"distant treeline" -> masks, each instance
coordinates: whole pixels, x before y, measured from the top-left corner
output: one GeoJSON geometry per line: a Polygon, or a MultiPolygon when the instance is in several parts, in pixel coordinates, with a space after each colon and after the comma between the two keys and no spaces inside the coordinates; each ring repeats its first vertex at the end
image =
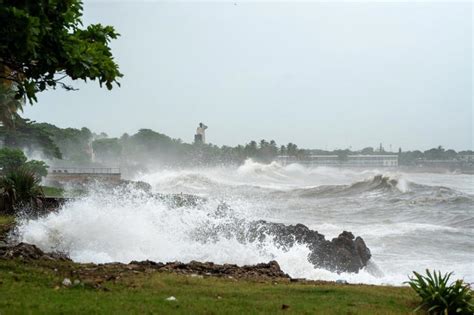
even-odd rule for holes
{"type": "Polygon", "coordinates": [[[271,162],[279,155],[286,155],[302,158],[309,154],[328,155],[337,155],[342,159],[352,154],[398,154],[400,165],[413,165],[420,160],[452,160],[466,154],[473,154],[472,150],[459,152],[438,147],[425,151],[387,152],[381,148],[376,149],[368,147],[358,151],[346,150],[336,150],[332,151],[299,149],[296,144],[277,145],[276,141],[270,140],[251,141],[244,145],[239,145],[234,147],[200,143],[190,144],[149,129],[142,129],[132,135],[124,134],[119,138],[110,138],[106,133],[95,134],[87,128],[76,129],[72,128],[60,128],[54,125],[46,123],[37,123],[24,119],[17,121],[15,130],[0,129],[0,136],[4,141],[6,146],[22,148],[27,155],[42,153],[43,158],[48,159],[56,165],[66,165],[89,166],[93,165],[110,166],[117,166],[134,171],[155,166],[190,166],[226,164],[239,164],[249,158],[262,162],[271,162]]]}

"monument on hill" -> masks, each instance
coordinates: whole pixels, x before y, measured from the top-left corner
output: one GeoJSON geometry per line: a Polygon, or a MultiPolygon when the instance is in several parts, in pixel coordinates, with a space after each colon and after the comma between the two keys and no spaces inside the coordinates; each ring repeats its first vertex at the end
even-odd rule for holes
{"type": "Polygon", "coordinates": [[[194,139],[194,142],[197,143],[206,143],[205,132],[208,127],[209,126],[207,126],[201,122],[202,123],[199,123],[194,139]]]}

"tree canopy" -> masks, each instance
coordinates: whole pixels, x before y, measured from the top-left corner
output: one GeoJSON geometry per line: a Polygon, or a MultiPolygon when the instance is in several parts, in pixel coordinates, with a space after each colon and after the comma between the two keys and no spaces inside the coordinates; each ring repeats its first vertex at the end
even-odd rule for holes
{"type": "Polygon", "coordinates": [[[2,148],[0,151],[0,174],[8,174],[13,172],[17,172],[20,168],[30,172],[39,179],[47,175],[47,170],[48,166],[42,161],[35,160],[31,160],[27,161],[27,157],[25,155],[20,149],[10,148],[2,148]]]}
{"type": "Polygon", "coordinates": [[[112,39],[116,39],[119,35],[112,26],[104,26],[100,24],[90,25],[84,28],[81,20],[83,8],[81,0],[0,0],[0,83],[14,90],[16,99],[27,98],[30,102],[37,101],[36,94],[49,88],[54,88],[58,86],[71,90],[72,86],[66,84],[62,80],[68,77],[73,80],[97,80],[100,86],[104,85],[111,90],[114,84],[120,85],[116,80],[122,76],[112,55],[109,44],[112,39]]]}

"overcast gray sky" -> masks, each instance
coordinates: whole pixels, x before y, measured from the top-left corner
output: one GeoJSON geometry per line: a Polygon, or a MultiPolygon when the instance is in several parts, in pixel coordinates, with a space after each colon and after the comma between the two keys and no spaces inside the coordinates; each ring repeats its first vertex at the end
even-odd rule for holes
{"type": "Polygon", "coordinates": [[[383,143],[386,148],[425,149],[439,145],[459,150],[473,147],[473,81],[472,76],[473,6],[470,2],[450,3],[388,3],[268,2],[234,1],[212,2],[134,2],[85,1],[84,23],[113,24],[122,36],[111,45],[124,76],[121,87],[109,92],[94,82],[74,84],[81,90],[72,93],[60,90],[42,93],[37,104],[26,108],[25,115],[33,120],[50,122],[62,127],[87,127],[96,132],[104,131],[113,136],[135,132],[141,128],[150,128],[191,143],[198,121],[209,125],[207,140],[218,145],[234,145],[264,138],[276,140],[279,144],[293,142],[304,148],[360,148],[383,143]]]}

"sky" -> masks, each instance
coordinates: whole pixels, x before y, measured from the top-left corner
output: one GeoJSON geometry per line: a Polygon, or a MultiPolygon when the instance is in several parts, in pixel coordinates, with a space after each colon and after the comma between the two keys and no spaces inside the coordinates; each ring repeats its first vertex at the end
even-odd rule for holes
{"type": "Polygon", "coordinates": [[[473,33],[472,18],[474,9],[472,2],[355,2],[223,1],[219,2],[127,1],[85,1],[83,24],[98,23],[113,25],[122,36],[110,45],[122,72],[121,87],[112,90],[100,89],[97,82],[72,82],[80,91],[54,90],[40,93],[37,104],[25,108],[25,116],[36,121],[53,123],[61,127],[85,127],[116,137],[126,132],[132,134],[142,128],[148,128],[191,143],[198,123],[203,122],[209,126],[206,137],[208,141],[218,145],[234,145],[247,143],[251,140],[273,139],[279,144],[294,142],[300,147],[321,149],[377,147],[381,142],[386,149],[403,150],[426,149],[440,145],[457,150],[473,149],[473,33]]]}

